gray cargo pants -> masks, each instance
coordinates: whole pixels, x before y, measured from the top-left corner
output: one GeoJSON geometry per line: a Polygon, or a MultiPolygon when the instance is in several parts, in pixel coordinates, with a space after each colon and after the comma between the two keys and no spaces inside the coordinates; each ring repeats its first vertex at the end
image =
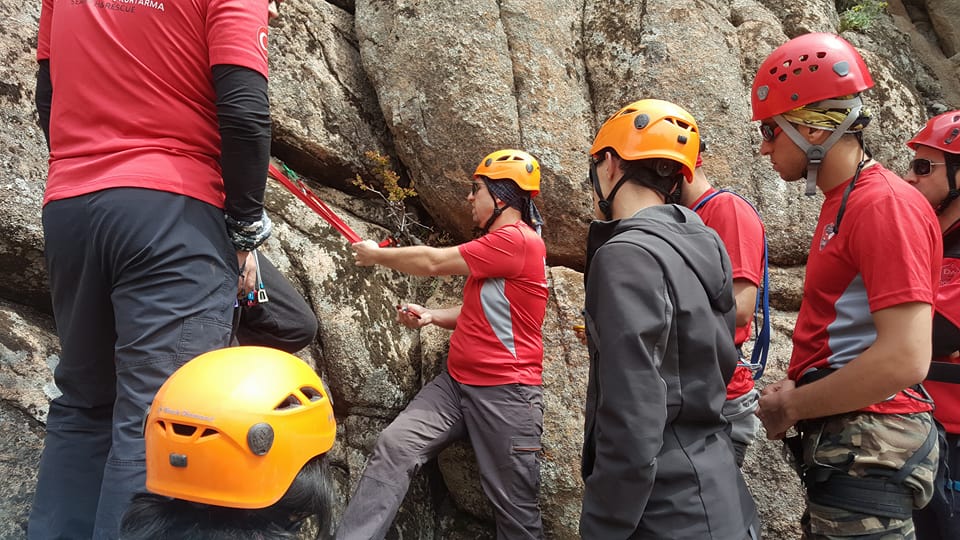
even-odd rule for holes
{"type": "Polygon", "coordinates": [[[542,387],[512,384],[485,387],[460,384],[444,372],[425,386],[379,437],[356,489],[346,509],[336,534],[337,540],[377,540],[385,537],[408,489],[411,478],[419,468],[455,440],[468,436],[477,458],[483,489],[494,508],[498,539],[543,539],[543,531],[538,501],[539,483],[539,464],[537,459],[542,431],[542,387]]]}

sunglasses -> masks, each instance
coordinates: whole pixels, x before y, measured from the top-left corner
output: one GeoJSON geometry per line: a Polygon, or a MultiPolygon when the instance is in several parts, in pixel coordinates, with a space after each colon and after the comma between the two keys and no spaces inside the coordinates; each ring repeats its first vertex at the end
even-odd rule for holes
{"type": "Polygon", "coordinates": [[[930,160],[923,158],[916,158],[911,161],[908,168],[917,176],[925,176],[931,174],[933,167],[939,165],[944,165],[945,163],[930,162],[930,160]]]}
{"type": "Polygon", "coordinates": [[[778,125],[772,124],[761,123],[759,127],[759,131],[762,138],[766,142],[773,142],[776,138],[782,131],[782,130],[778,125]]]}
{"type": "Polygon", "coordinates": [[[483,186],[483,182],[477,181],[473,181],[471,185],[471,194],[475,196],[483,186]]]}
{"type": "Polygon", "coordinates": [[[605,153],[602,153],[597,156],[589,155],[589,172],[588,176],[584,180],[584,185],[589,188],[594,189],[594,179],[596,175],[596,167],[606,159],[605,153]]]}

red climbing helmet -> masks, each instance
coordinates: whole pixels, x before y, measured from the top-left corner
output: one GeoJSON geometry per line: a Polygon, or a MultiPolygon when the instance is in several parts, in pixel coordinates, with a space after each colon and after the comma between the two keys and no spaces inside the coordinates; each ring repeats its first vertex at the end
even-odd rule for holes
{"type": "Polygon", "coordinates": [[[915,135],[907,144],[911,149],[916,150],[918,145],[928,146],[950,154],[960,154],[960,109],[940,114],[930,119],[922,130],[915,135]]]}
{"type": "Polygon", "coordinates": [[[874,83],[861,56],[851,44],[838,35],[827,33],[809,33],[795,38],[780,46],[769,55],[760,67],[754,80],[751,93],[753,120],[763,120],[806,105],[841,96],[856,94],[872,87],[874,83]]]}

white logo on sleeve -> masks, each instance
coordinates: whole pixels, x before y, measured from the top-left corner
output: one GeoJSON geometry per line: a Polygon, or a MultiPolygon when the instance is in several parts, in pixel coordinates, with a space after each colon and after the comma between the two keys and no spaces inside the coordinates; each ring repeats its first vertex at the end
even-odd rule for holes
{"type": "Polygon", "coordinates": [[[261,27],[258,31],[258,43],[265,53],[268,49],[268,31],[266,27],[261,27]]]}

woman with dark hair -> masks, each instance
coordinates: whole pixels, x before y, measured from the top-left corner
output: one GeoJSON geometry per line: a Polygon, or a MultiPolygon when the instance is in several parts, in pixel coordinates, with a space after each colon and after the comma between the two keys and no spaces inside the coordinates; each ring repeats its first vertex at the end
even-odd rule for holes
{"type": "Polygon", "coordinates": [[[315,530],[314,538],[329,537],[332,492],[325,453],[333,446],[337,425],[323,382],[309,366],[297,358],[281,351],[257,347],[234,347],[203,354],[182,367],[163,385],[152,405],[144,426],[147,454],[147,493],[135,496],[121,523],[121,540],[220,540],[301,538],[307,526],[315,530]]]}
{"type": "Polygon", "coordinates": [[[700,146],[699,129],[690,113],[673,103],[646,98],[623,107],[602,125],[589,152],[595,218],[588,231],[584,314],[590,363],[586,399],[582,473],[584,489],[579,533],[586,540],[618,538],[670,538],[676,540],[756,540],[760,528],[755,506],[738,467],[723,410],[727,385],[739,361],[734,341],[735,305],[732,268],[720,238],[692,210],[677,204],[681,184],[692,179],[700,146]]]}
{"type": "Polygon", "coordinates": [[[306,530],[315,529],[317,539],[329,537],[328,525],[332,522],[330,502],[332,495],[326,456],[322,455],[313,459],[303,467],[283,497],[273,505],[260,509],[245,509],[216,506],[153,494],[138,494],[132,501],[123,519],[121,538],[127,540],[218,540],[300,539],[306,530]],[[308,518],[316,516],[316,521],[311,523],[308,518]]]}

